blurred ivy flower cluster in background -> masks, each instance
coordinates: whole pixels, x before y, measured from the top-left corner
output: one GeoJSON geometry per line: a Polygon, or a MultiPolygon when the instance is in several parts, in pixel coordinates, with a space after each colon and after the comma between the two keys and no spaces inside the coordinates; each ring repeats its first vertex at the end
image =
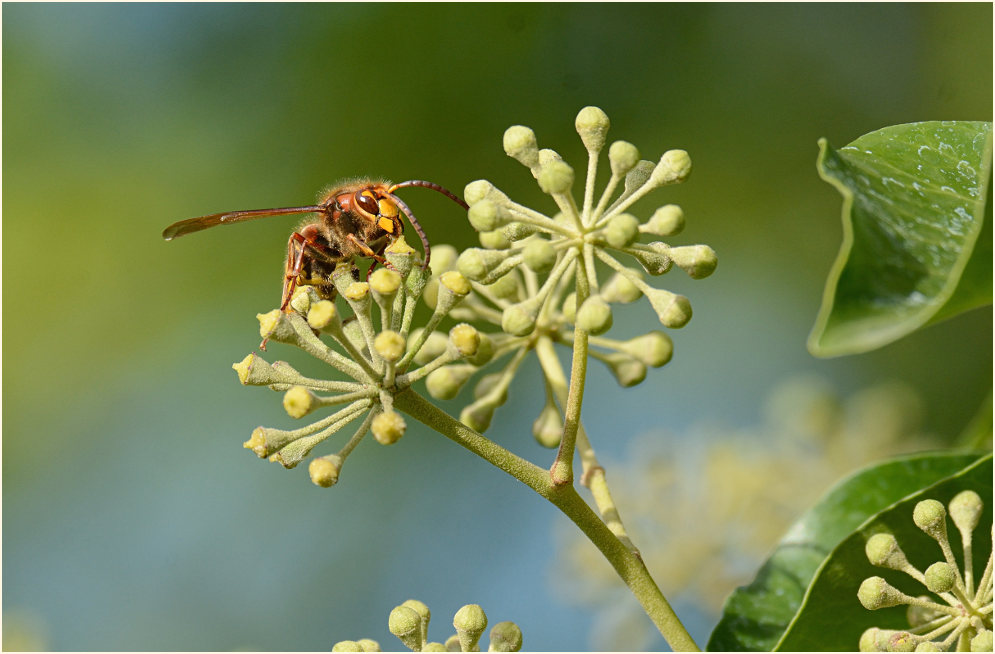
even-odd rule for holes
{"type": "MultiPolygon", "coordinates": [[[[912,389],[900,383],[880,384],[841,398],[824,379],[810,375],[788,378],[769,394],[762,422],[753,428],[735,429],[703,424],[680,436],[653,432],[635,438],[628,461],[611,465],[614,497],[626,510],[626,524],[653,576],[663,585],[706,611],[718,613],[727,595],[736,587],[750,581],[758,566],[795,519],[845,473],[874,460],[935,447],[938,443],[920,430],[921,405],[912,389]],[[683,455],[675,456],[674,442],[681,442],[683,455]]],[[[599,608],[600,618],[591,630],[595,648],[646,649],[654,634],[640,619],[641,611],[615,585],[612,571],[590,546],[566,531],[560,536],[569,542],[553,576],[555,585],[570,600],[599,608]]]]}

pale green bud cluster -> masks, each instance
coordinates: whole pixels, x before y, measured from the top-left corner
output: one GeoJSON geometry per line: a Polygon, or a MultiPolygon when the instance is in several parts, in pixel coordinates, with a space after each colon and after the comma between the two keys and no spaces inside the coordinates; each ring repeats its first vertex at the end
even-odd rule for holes
{"type": "MultiPolygon", "coordinates": [[[[485,363],[494,350],[491,341],[467,323],[455,326],[448,335],[436,329],[472,291],[471,283],[458,271],[448,271],[432,279],[433,313],[425,325],[412,329],[417,302],[429,285],[430,277],[414,260],[415,252],[399,239],[384,252],[390,267],[378,268],[363,282],[351,262],[338,265],[329,280],[342,299],[320,295],[314,286],[299,286],[285,311],[275,310],[258,316],[264,344],[271,341],[295,346],[336,369],[347,381],[307,378],[284,362],[269,363],[253,353],[233,366],[242,384],[267,386],[283,393],[283,406],[290,417],[296,419],[319,414],[310,425],[292,430],[258,427],[244,446],[258,455],[291,469],[307,457],[312,449],[352,422],[359,421],[359,427],[337,453],[313,459],[308,467],[311,480],[320,487],[335,486],[346,458],[368,432],[379,444],[390,445],[404,437],[406,420],[393,407],[393,397],[416,382],[461,362],[485,363]],[[336,412],[320,417],[321,410],[334,406],[336,412]]],[[[455,253],[439,247],[436,263],[455,263],[455,253]]]]}
{"type": "MultiPolygon", "coordinates": [[[[429,641],[428,634],[431,612],[425,603],[411,598],[393,609],[388,616],[388,630],[395,636],[411,651],[435,652],[480,652],[480,639],[485,632],[488,624],[487,616],[479,605],[473,604],[463,606],[455,614],[452,623],[456,633],[448,637],[445,642],[429,641]]],[[[522,632],[515,623],[506,621],[493,626],[489,634],[488,652],[516,652],[522,649],[522,632]]],[[[368,638],[356,641],[340,641],[333,646],[332,652],[380,652],[380,644],[368,638]]]]}
{"type": "Polygon", "coordinates": [[[875,576],[864,579],[856,595],[862,605],[870,610],[906,605],[909,630],[892,630],[873,627],[865,631],[859,641],[859,651],[992,651],[992,557],[990,552],[985,571],[976,584],[974,579],[973,532],[978,525],[984,507],[980,496],[972,490],[965,490],[953,497],[947,507],[937,500],[929,499],[918,502],[913,511],[912,520],[917,527],[938,542],[943,558],[921,571],[909,562],[894,535],[886,532],[870,535],[865,546],[866,555],[872,565],[901,572],[914,579],[933,594],[913,597],[899,590],[883,577],[875,576]],[[957,561],[948,537],[947,522],[948,511],[960,536],[962,551],[961,564],[957,561]]]}

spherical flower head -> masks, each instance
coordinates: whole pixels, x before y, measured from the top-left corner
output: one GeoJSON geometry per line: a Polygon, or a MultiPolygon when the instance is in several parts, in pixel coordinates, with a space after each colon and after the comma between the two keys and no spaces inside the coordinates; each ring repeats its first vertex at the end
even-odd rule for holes
{"type": "Polygon", "coordinates": [[[575,120],[575,126],[578,133],[587,150],[597,152],[603,148],[610,125],[609,119],[603,110],[594,106],[589,106],[582,109],[578,114],[575,120]]]}
{"type": "Polygon", "coordinates": [[[326,488],[335,485],[339,479],[342,463],[342,458],[337,455],[328,455],[330,456],[315,458],[309,463],[308,470],[311,481],[318,486],[326,488]]]}
{"type": "Polygon", "coordinates": [[[609,147],[609,160],[611,167],[612,174],[617,177],[622,178],[631,170],[636,166],[640,159],[640,155],[638,149],[632,144],[625,141],[616,141],[609,147]]]}
{"type": "Polygon", "coordinates": [[[376,336],[374,342],[374,348],[379,355],[385,360],[392,363],[398,361],[404,355],[406,347],[406,342],[405,338],[395,331],[389,330],[385,330],[376,336]]]}
{"type": "Polygon", "coordinates": [[[538,165],[538,148],[535,133],[528,127],[517,125],[508,128],[505,132],[503,142],[505,152],[527,167],[532,168],[538,165]]]}
{"type": "Polygon", "coordinates": [[[380,443],[384,445],[390,445],[397,442],[403,436],[406,429],[406,424],[402,416],[398,413],[394,411],[383,411],[373,418],[370,427],[372,433],[375,439],[380,443]]]}

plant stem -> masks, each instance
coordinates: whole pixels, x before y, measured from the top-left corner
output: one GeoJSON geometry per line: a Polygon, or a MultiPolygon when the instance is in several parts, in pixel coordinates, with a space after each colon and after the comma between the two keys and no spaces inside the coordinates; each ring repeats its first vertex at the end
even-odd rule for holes
{"type": "Polygon", "coordinates": [[[555,485],[548,472],[505,449],[454,419],[410,388],[394,396],[394,406],[486,460],[528,486],[552,503],[577,525],[602,553],[633,593],[674,651],[700,651],[650,575],[641,559],[619,540],[577,492],[573,485],[555,485]]]}

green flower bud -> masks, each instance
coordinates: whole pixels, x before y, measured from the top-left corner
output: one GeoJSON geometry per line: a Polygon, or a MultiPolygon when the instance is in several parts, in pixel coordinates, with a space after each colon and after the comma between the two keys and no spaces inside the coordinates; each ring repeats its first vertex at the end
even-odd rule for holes
{"type": "Polygon", "coordinates": [[[645,160],[640,160],[626,175],[623,195],[628,195],[640,188],[649,180],[656,166],[653,162],[645,160]]]}
{"type": "MultiPolygon", "coordinates": [[[[474,388],[473,394],[475,399],[479,400],[483,398],[496,388],[503,378],[503,372],[496,372],[482,376],[478,381],[474,388]]],[[[494,398],[496,405],[503,405],[507,400],[507,391],[505,388],[501,393],[494,398]]]]}
{"type": "Polygon", "coordinates": [[[468,604],[458,610],[453,619],[453,625],[457,631],[462,651],[476,651],[477,644],[487,625],[487,618],[481,607],[475,604],[468,604]]]}
{"type": "Polygon", "coordinates": [[[457,261],[457,267],[460,273],[470,280],[479,281],[483,279],[507,259],[509,253],[505,251],[489,250],[477,248],[469,248],[461,253],[457,261]]]}
{"type": "Polygon", "coordinates": [[[575,120],[575,127],[586,149],[590,152],[597,152],[602,149],[606,140],[606,134],[610,126],[610,120],[603,110],[594,106],[589,106],[582,109],[578,114],[575,120]]]}
{"type": "Polygon", "coordinates": [[[264,314],[257,314],[257,318],[260,324],[260,335],[263,339],[286,343],[296,343],[298,338],[287,314],[277,309],[264,314]]]}
{"type": "Polygon", "coordinates": [[[653,331],[643,335],[629,340],[619,345],[618,349],[634,357],[647,366],[656,368],[664,365],[671,360],[673,352],[673,343],[668,335],[660,331],[653,331]]]}
{"type": "Polygon", "coordinates": [[[683,327],[692,318],[692,311],[688,299],[682,295],[678,295],[662,289],[652,289],[647,295],[654,310],[657,314],[661,323],[666,327],[675,328],[683,327]]]}
{"type": "Polygon", "coordinates": [[[691,161],[687,152],[683,150],[669,150],[663,154],[660,161],[654,169],[651,176],[651,182],[657,185],[665,185],[683,182],[687,178],[691,171],[691,161]]]}
{"type": "Polygon", "coordinates": [[[388,628],[391,633],[399,638],[405,646],[414,651],[419,651],[424,643],[421,637],[421,617],[417,611],[407,606],[397,606],[391,612],[388,619],[388,628]]]}
{"type": "Polygon", "coordinates": [[[622,177],[626,175],[639,161],[639,151],[634,145],[625,141],[616,141],[609,147],[609,159],[613,176],[622,177]]]}
{"type": "MultiPolygon", "coordinates": [[[[425,342],[413,357],[414,364],[423,365],[433,360],[444,353],[448,346],[448,335],[440,331],[433,331],[427,338],[425,342]]],[[[412,331],[408,339],[407,349],[411,349],[421,336],[423,329],[419,328],[412,331]]]]}
{"type": "Polygon", "coordinates": [[[573,185],[574,177],[574,171],[569,165],[562,161],[552,161],[542,167],[539,174],[538,179],[539,185],[543,192],[552,195],[564,194],[568,192],[573,185]]]}
{"type": "Polygon", "coordinates": [[[530,269],[539,274],[546,274],[552,269],[556,262],[557,258],[557,254],[556,250],[549,240],[542,238],[536,238],[529,241],[522,252],[522,261],[530,269]]]}
{"type": "Polygon", "coordinates": [[[918,652],[937,652],[942,651],[936,644],[931,641],[925,640],[918,643],[913,651],[918,652]]]}
{"type": "Polygon", "coordinates": [[[470,357],[477,353],[480,342],[480,336],[478,331],[472,326],[466,323],[462,323],[450,329],[449,338],[450,342],[461,357],[470,357]]]}
{"type": "Polygon", "coordinates": [[[435,370],[426,377],[426,388],[429,394],[435,399],[446,400],[456,397],[460,390],[477,368],[471,365],[446,365],[435,370]]]}
{"type": "Polygon", "coordinates": [[[563,157],[554,150],[546,148],[547,149],[540,149],[538,155],[540,167],[544,167],[553,162],[564,162],[563,157]]]}
{"type": "Polygon", "coordinates": [[[522,633],[519,627],[512,621],[501,622],[494,626],[490,632],[490,643],[488,651],[505,652],[515,652],[520,651],[522,644],[522,633]]]}
{"type": "Polygon", "coordinates": [[[576,321],[576,326],[594,335],[602,334],[609,330],[613,323],[612,313],[610,305],[597,295],[593,295],[586,299],[577,312],[576,321]]]}
{"type": "Polygon", "coordinates": [[[288,366],[276,367],[271,365],[263,359],[252,353],[247,356],[241,361],[232,365],[237,374],[241,384],[248,385],[292,384],[298,382],[301,378],[298,372],[288,366]]]}
{"type": "Polygon", "coordinates": [[[970,534],[978,525],[983,509],[983,503],[979,495],[971,490],[966,490],[957,494],[949,503],[949,513],[954,523],[962,534],[970,534]]]}
{"type": "Polygon", "coordinates": [[[569,323],[574,323],[576,318],[576,293],[569,293],[564,299],[561,308],[561,312],[565,320],[569,323]]]}
{"type": "Polygon", "coordinates": [[[369,286],[372,291],[377,294],[386,297],[392,297],[400,287],[402,280],[401,276],[396,270],[392,270],[385,268],[379,268],[369,276],[369,286]]]}
{"type": "Polygon", "coordinates": [[[432,246],[431,269],[434,275],[440,275],[445,272],[454,268],[459,253],[453,245],[446,244],[442,244],[437,246],[432,246]]]}
{"type": "Polygon", "coordinates": [[[626,252],[635,258],[649,274],[654,276],[664,274],[672,268],[673,261],[665,250],[659,243],[652,243],[648,246],[655,249],[651,251],[643,250],[627,249],[626,252]]]}
{"type": "Polygon", "coordinates": [[[416,611],[420,617],[421,623],[421,629],[420,638],[423,643],[427,640],[427,634],[428,626],[430,621],[431,613],[427,605],[420,601],[413,599],[409,599],[402,603],[402,606],[410,608],[416,611]]]}
{"type": "Polygon", "coordinates": [[[384,411],[376,415],[373,419],[370,426],[371,431],[375,439],[382,445],[390,445],[396,443],[404,435],[406,428],[406,424],[402,416],[398,412],[392,411],[384,411]]]}
{"type": "Polygon", "coordinates": [[[420,651],[427,652],[448,652],[446,645],[436,642],[428,642],[420,651]]]}
{"type": "Polygon", "coordinates": [[[484,199],[490,196],[496,189],[488,180],[477,180],[466,185],[464,191],[464,198],[467,204],[471,206],[484,199]]]}
{"type": "Polygon", "coordinates": [[[531,224],[516,222],[510,222],[502,228],[502,233],[509,242],[513,242],[522,240],[541,231],[539,227],[531,224]]]}
{"type": "Polygon", "coordinates": [[[338,480],[343,461],[341,457],[337,455],[330,455],[313,459],[309,464],[308,470],[311,481],[318,486],[327,488],[336,484],[338,480]]]}
{"type": "Polygon", "coordinates": [[[889,637],[887,643],[887,651],[892,652],[911,652],[915,650],[919,638],[905,631],[898,631],[889,637]]]}
{"type": "Polygon", "coordinates": [[[942,593],[949,592],[955,586],[957,579],[956,571],[947,562],[938,562],[929,566],[924,572],[925,584],[928,590],[935,593],[942,593]]]}
{"type": "Polygon", "coordinates": [[[518,277],[513,271],[499,278],[494,282],[486,286],[486,289],[493,295],[498,298],[507,300],[518,299],[520,287],[518,277]]]}
{"type": "Polygon", "coordinates": [[[446,649],[450,652],[462,652],[461,648],[458,634],[454,634],[447,639],[445,643],[446,649]]]}
{"type": "Polygon", "coordinates": [[[538,148],[535,134],[532,129],[519,125],[508,127],[504,134],[503,143],[505,152],[510,156],[529,168],[535,168],[538,164],[538,148]]]}
{"type": "Polygon", "coordinates": [[[403,234],[399,234],[396,238],[385,247],[384,256],[386,260],[402,278],[407,276],[412,269],[416,252],[406,241],[403,234]]]}
{"type": "Polygon", "coordinates": [[[267,429],[261,426],[253,430],[248,440],[243,443],[243,447],[252,451],[260,458],[265,458],[271,453],[267,444],[267,429]]]}
{"type": "Polygon", "coordinates": [[[478,202],[471,207],[468,212],[468,217],[470,222],[474,229],[480,232],[492,231],[502,226],[502,222],[499,218],[498,211],[498,207],[492,201],[484,199],[478,202]]]}
{"type": "Polygon", "coordinates": [[[704,279],[713,273],[717,265],[717,256],[713,249],[706,245],[694,245],[669,248],[668,255],[673,259],[674,263],[682,269],[693,279],[704,279]]]}
{"type": "Polygon", "coordinates": [[[531,298],[522,302],[510,306],[503,311],[502,316],[502,330],[507,333],[516,336],[523,336],[529,334],[534,330],[539,311],[541,305],[536,298],[531,298]]]}
{"type": "Polygon", "coordinates": [[[340,641],[334,644],[331,651],[334,652],[363,652],[365,651],[362,645],[358,641],[344,640],[345,641],[340,641]]]}
{"type": "Polygon", "coordinates": [[[462,410],[460,416],[460,421],[468,427],[480,433],[486,432],[490,425],[497,405],[492,402],[484,402],[478,401],[469,405],[462,410]]]}
{"type": "Polygon", "coordinates": [[[615,248],[621,248],[629,246],[635,241],[639,234],[639,221],[635,216],[625,213],[615,215],[611,218],[605,227],[603,232],[606,242],[611,246],[615,248]]]}
{"type": "Polygon", "coordinates": [[[981,630],[970,642],[971,652],[989,652],[993,651],[993,632],[989,630],[981,630]]]}
{"type": "Polygon", "coordinates": [[[363,648],[362,651],[367,652],[378,652],[382,651],[380,646],[378,642],[374,640],[370,639],[360,639],[357,643],[363,648]]]}
{"type": "Polygon", "coordinates": [[[316,292],[312,286],[307,285],[297,287],[290,301],[289,306],[295,311],[303,315],[307,315],[312,299],[318,300],[316,292]]]}
{"type": "Polygon", "coordinates": [[[873,652],[880,651],[877,646],[877,637],[879,629],[876,627],[872,627],[865,630],[860,637],[858,644],[858,651],[863,652],[873,652]]]}
{"type": "Polygon", "coordinates": [[[533,424],[532,431],[534,437],[541,446],[549,448],[555,448],[559,446],[562,437],[563,425],[559,410],[553,404],[547,404],[541,412],[533,424]]]}
{"type": "Polygon", "coordinates": [[[463,275],[455,271],[449,271],[442,274],[439,278],[440,284],[453,293],[457,295],[466,296],[472,289],[470,283],[463,275]]]}
{"type": "Polygon", "coordinates": [[[916,506],[913,513],[913,520],[918,527],[933,538],[939,541],[946,540],[947,536],[946,525],[946,511],[942,504],[936,500],[928,499],[919,502],[916,506]]]}
{"type": "Polygon", "coordinates": [[[879,533],[870,537],[865,544],[865,553],[870,563],[875,566],[898,570],[906,569],[909,565],[905,555],[894,536],[889,533],[879,533]]]}
{"type": "Polygon", "coordinates": [[[481,367],[490,362],[493,358],[495,350],[493,341],[487,334],[478,332],[479,343],[475,354],[471,355],[467,358],[467,362],[477,367],[481,367]]]}
{"type": "Polygon", "coordinates": [[[307,414],[313,409],[316,398],[312,392],[302,386],[296,385],[287,390],[283,398],[283,406],[288,415],[293,418],[300,418],[307,414]]]}
{"type": "Polygon", "coordinates": [[[312,304],[307,314],[307,322],[313,329],[322,330],[329,328],[336,330],[341,327],[341,321],[334,302],[326,300],[322,300],[312,304]]]}
{"type": "Polygon", "coordinates": [[[875,576],[865,579],[861,584],[857,593],[858,599],[867,610],[874,610],[907,603],[910,598],[893,587],[881,577],[875,576]]]}
{"type": "Polygon", "coordinates": [[[678,205],[673,204],[669,204],[657,209],[646,224],[640,226],[640,232],[652,234],[659,236],[669,236],[678,234],[683,230],[685,223],[685,219],[683,211],[678,205]]]}
{"type": "Polygon", "coordinates": [[[385,330],[377,335],[374,340],[374,348],[379,355],[385,360],[392,363],[398,361],[404,355],[406,347],[406,342],[403,336],[398,333],[391,330],[385,330]]]}
{"type": "Polygon", "coordinates": [[[646,366],[636,358],[624,353],[618,352],[599,356],[597,357],[607,364],[613,375],[622,387],[631,387],[640,383],[645,379],[647,372],[646,366]]]}
{"type": "Polygon", "coordinates": [[[634,302],[643,296],[642,291],[626,276],[616,272],[613,276],[608,279],[601,287],[600,292],[601,297],[607,302],[624,304],[634,302]]]}
{"type": "Polygon", "coordinates": [[[511,247],[511,241],[502,229],[478,233],[478,239],[482,246],[489,250],[506,250],[511,247]]]}

